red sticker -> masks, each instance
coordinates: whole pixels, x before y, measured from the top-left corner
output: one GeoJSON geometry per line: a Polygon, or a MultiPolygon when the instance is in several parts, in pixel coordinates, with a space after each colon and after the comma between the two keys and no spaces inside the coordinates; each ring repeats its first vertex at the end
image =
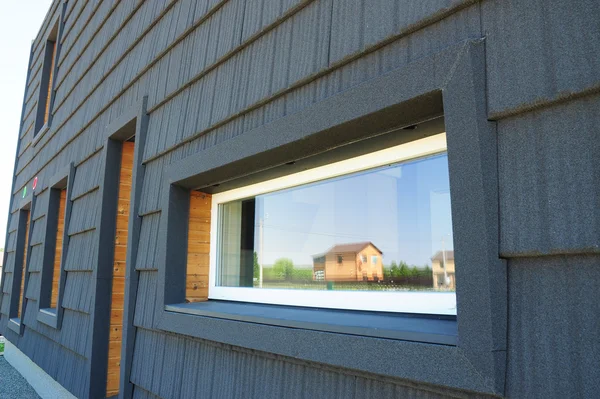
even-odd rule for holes
{"type": "Polygon", "coordinates": [[[35,190],[37,186],[38,178],[37,176],[36,176],[33,181],[32,189],[33,188],[35,190]]]}

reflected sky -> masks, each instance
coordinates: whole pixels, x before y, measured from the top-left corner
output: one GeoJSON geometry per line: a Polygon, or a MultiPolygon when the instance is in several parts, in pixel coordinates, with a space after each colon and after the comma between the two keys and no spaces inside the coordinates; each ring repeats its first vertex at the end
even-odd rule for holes
{"type": "Polygon", "coordinates": [[[448,167],[447,154],[441,154],[399,164],[256,197],[256,217],[255,251],[260,252],[260,224],[263,220],[263,263],[266,267],[283,257],[292,259],[296,267],[312,267],[312,256],[326,251],[336,244],[370,241],[382,251],[384,265],[389,266],[392,261],[403,261],[420,267],[431,264],[430,258],[440,249],[444,238],[446,250],[453,250],[448,167]]]}

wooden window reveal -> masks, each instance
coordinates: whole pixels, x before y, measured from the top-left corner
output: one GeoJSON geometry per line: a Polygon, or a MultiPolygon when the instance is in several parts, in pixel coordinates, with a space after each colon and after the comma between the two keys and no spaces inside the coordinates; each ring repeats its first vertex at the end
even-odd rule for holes
{"type": "Polygon", "coordinates": [[[135,142],[123,142],[122,147],[116,222],[116,230],[114,246],[114,255],[110,323],[107,380],[107,397],[115,395],[119,392],[122,333],[124,301],[126,262],[130,197],[131,192],[135,142]]]}
{"type": "MultiPolygon", "coordinates": [[[[50,103],[52,91],[52,87],[54,75],[55,59],[56,55],[57,43],[55,42],[51,44],[53,45],[52,51],[50,68],[49,73],[48,85],[46,89],[47,93],[46,94],[46,102],[44,116],[44,125],[48,122],[50,111],[50,103]]],[[[51,42],[48,42],[49,46],[51,42]]]]}
{"type": "Polygon", "coordinates": [[[60,279],[60,269],[62,256],[63,244],[64,223],[65,219],[66,203],[67,196],[65,188],[60,191],[58,215],[56,235],[55,253],[54,257],[51,292],[51,301],[50,308],[57,308],[58,296],[58,287],[60,279]]]}
{"type": "Polygon", "coordinates": [[[186,302],[199,302],[208,300],[209,270],[210,230],[212,197],[208,194],[196,191],[191,191],[190,196],[190,201],[188,231],[186,279],[186,302]]]}
{"type": "Polygon", "coordinates": [[[25,214],[23,215],[26,219],[26,225],[24,239],[24,252],[23,259],[21,267],[22,268],[19,295],[19,303],[17,312],[17,316],[20,320],[23,305],[24,287],[26,271],[27,260],[28,244],[29,233],[30,223],[30,211],[21,211],[25,214]]]}

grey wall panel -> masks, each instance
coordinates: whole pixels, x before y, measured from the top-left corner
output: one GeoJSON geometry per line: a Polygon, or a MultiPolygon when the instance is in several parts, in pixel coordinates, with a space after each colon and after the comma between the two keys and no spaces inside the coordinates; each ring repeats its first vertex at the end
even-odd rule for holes
{"type": "Polygon", "coordinates": [[[138,386],[163,398],[196,398],[200,397],[221,398],[242,398],[246,397],[267,398],[384,398],[405,397],[418,398],[463,397],[482,397],[484,396],[458,392],[425,386],[417,387],[407,382],[386,382],[379,380],[374,376],[362,376],[342,370],[326,369],[307,363],[298,363],[282,357],[247,351],[222,345],[215,345],[189,338],[158,333],[139,328],[136,343],[136,348],[131,379],[138,386]]]}
{"type": "Polygon", "coordinates": [[[70,223],[68,229],[68,234],[71,235],[89,230],[97,227],[100,216],[100,195],[98,190],[95,190],[75,200],[72,205],[70,223]]]}
{"type": "MultiPolygon", "coordinates": [[[[0,313],[6,317],[4,317],[0,318],[3,322],[4,321],[8,319],[9,311],[10,293],[1,293],[2,302],[1,304],[0,313]]],[[[12,281],[12,273],[6,273],[4,277],[8,279],[10,278],[11,283],[12,281]]],[[[0,331],[6,331],[3,327],[0,331]]],[[[0,324],[1,327],[3,325],[1,324],[0,324]]]]}
{"type": "Polygon", "coordinates": [[[136,305],[134,317],[134,325],[138,327],[144,327],[149,329],[153,328],[156,305],[157,287],[157,283],[158,275],[157,271],[144,271],[139,272],[139,281],[137,294],[139,298],[147,298],[144,300],[140,300],[136,301],[136,305]]]}
{"type": "Polygon", "coordinates": [[[5,282],[2,288],[2,293],[9,293],[11,292],[11,288],[10,287],[12,286],[13,274],[12,272],[7,272],[5,275],[4,279],[5,282]]]}
{"type": "Polygon", "coordinates": [[[35,363],[77,397],[85,397],[85,389],[89,382],[89,378],[85,374],[85,358],[84,358],[69,350],[31,329],[26,329],[25,333],[21,339],[18,347],[35,363]]]}
{"type": "MultiPolygon", "coordinates": [[[[34,208],[33,212],[32,219],[36,220],[45,215],[46,215],[48,208],[48,199],[50,190],[46,189],[37,195],[35,210],[34,208]]],[[[40,184],[39,180],[37,184],[40,184]]]]}
{"type": "Polygon", "coordinates": [[[140,214],[144,214],[159,209],[159,204],[160,192],[162,191],[163,171],[170,157],[166,156],[146,164],[140,208],[140,214]]]}
{"type": "Polygon", "coordinates": [[[600,278],[600,255],[587,256],[565,256],[513,259],[509,263],[509,347],[508,356],[507,395],[511,397],[535,398],[564,397],[594,398],[600,390],[600,369],[597,362],[600,357],[600,345],[597,340],[600,329],[600,303],[597,299],[597,282],[600,278]]]}
{"type": "Polygon", "coordinates": [[[287,13],[292,12],[298,7],[300,7],[310,2],[310,0],[246,0],[246,5],[244,14],[243,25],[242,41],[247,40],[265,27],[280,20],[287,13]]]}
{"type": "Polygon", "coordinates": [[[160,219],[160,212],[144,216],[142,219],[139,242],[138,253],[135,266],[137,270],[151,269],[156,270],[155,256],[157,255],[158,239],[160,219]]]}
{"type": "Polygon", "coordinates": [[[403,2],[399,2],[392,0],[381,1],[374,3],[364,0],[334,0],[330,62],[335,63],[393,36],[414,31],[427,24],[445,17],[456,9],[473,2],[462,0],[438,0],[425,2],[414,0],[403,2]]]}
{"type": "Polygon", "coordinates": [[[84,271],[69,271],[66,278],[64,298],[62,304],[64,308],[86,313],[91,314],[92,303],[93,299],[91,295],[93,282],[92,277],[92,272],[84,271]]]}
{"type": "Polygon", "coordinates": [[[31,246],[29,250],[31,252],[29,253],[30,259],[28,269],[29,272],[41,272],[43,267],[43,245],[40,244],[31,246]]]}
{"type": "MultiPolygon", "coordinates": [[[[28,328],[33,329],[37,329],[38,327],[37,315],[39,307],[38,301],[34,299],[28,299],[27,302],[26,310],[22,318],[23,322],[28,328]]],[[[39,273],[31,273],[34,275],[39,275],[39,273]]]]}
{"type": "Polygon", "coordinates": [[[501,253],[507,256],[581,252],[600,252],[600,186],[598,182],[600,178],[600,143],[598,139],[600,96],[596,95],[500,121],[498,125],[499,147],[501,242],[501,253]]]}
{"type": "Polygon", "coordinates": [[[133,394],[133,398],[136,399],[159,399],[159,397],[141,388],[136,386],[134,389],[133,394]]]}
{"type": "Polygon", "coordinates": [[[31,246],[37,245],[43,243],[46,230],[46,222],[47,218],[44,216],[33,222],[31,237],[29,244],[31,246]]]}
{"type": "Polygon", "coordinates": [[[84,162],[77,166],[73,187],[72,197],[76,198],[88,192],[97,187],[100,183],[100,176],[105,167],[104,162],[104,157],[102,157],[102,150],[92,156],[84,162]]]}
{"type": "MultiPolygon", "coordinates": [[[[198,152],[256,127],[297,111],[323,99],[364,82],[369,79],[406,65],[412,61],[432,53],[438,52],[452,44],[468,38],[479,37],[481,33],[480,28],[479,12],[477,7],[469,7],[425,28],[418,31],[408,37],[397,40],[366,56],[351,62],[338,69],[267,104],[245,115],[243,119],[236,119],[221,127],[210,131],[194,140],[187,145],[177,148],[170,153],[172,160],[181,159],[185,153],[198,152]]],[[[157,115],[155,120],[153,112],[150,119],[149,142],[157,139],[162,117],[157,115]]],[[[188,113],[194,114],[194,103],[200,103],[191,95],[188,113]]],[[[153,202],[156,198],[144,195],[143,201],[153,202]]],[[[277,49],[283,51],[288,47],[278,45],[277,49]]],[[[277,79],[278,70],[275,70],[273,80],[277,79]]],[[[252,84],[252,86],[261,86],[260,81],[252,84]]],[[[284,78],[281,84],[289,84],[284,78]]],[[[152,151],[151,144],[145,147],[152,151]]],[[[156,208],[149,205],[148,211],[156,208]]]]}
{"type": "Polygon", "coordinates": [[[525,109],[560,98],[565,98],[582,91],[600,88],[600,60],[597,56],[600,52],[600,43],[597,39],[600,35],[600,3],[594,0],[584,0],[573,2],[539,0],[528,2],[495,0],[483,2],[482,16],[487,38],[487,64],[490,68],[488,75],[488,99],[489,113],[495,118],[525,109]]]}
{"type": "Polygon", "coordinates": [[[86,352],[88,347],[88,341],[90,338],[89,334],[82,333],[88,330],[91,319],[88,314],[83,313],[66,309],[63,316],[63,320],[59,342],[61,345],[82,356],[86,356],[86,352]]]}
{"type": "Polygon", "coordinates": [[[71,236],[64,269],[67,271],[90,271],[94,269],[94,265],[92,260],[98,249],[96,231],[95,229],[71,236]]]}
{"type": "MultiPolygon", "coordinates": [[[[14,251],[16,247],[16,241],[17,237],[16,230],[12,230],[8,235],[7,246],[5,249],[6,252],[14,251]]],[[[11,219],[16,221],[18,219],[15,214],[15,216],[11,217],[11,219]]],[[[10,225],[9,229],[12,227],[10,225]]]]}
{"type": "Polygon", "coordinates": [[[66,76],[71,71],[73,66],[76,61],[80,60],[84,52],[83,49],[90,45],[90,40],[106,20],[109,12],[113,9],[115,1],[107,1],[98,2],[90,1],[79,2],[86,5],[80,11],[74,24],[68,19],[65,25],[65,32],[61,56],[59,63],[59,69],[61,72],[57,78],[57,84],[61,84],[66,76]]]}
{"type": "Polygon", "coordinates": [[[41,273],[37,272],[33,272],[29,271],[29,277],[26,292],[25,294],[26,298],[36,300],[39,298],[41,279],[41,273]]]}

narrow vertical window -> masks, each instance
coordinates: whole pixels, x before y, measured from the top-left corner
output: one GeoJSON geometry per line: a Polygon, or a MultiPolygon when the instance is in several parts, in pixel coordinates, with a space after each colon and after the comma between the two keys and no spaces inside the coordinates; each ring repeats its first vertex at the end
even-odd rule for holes
{"type": "Polygon", "coordinates": [[[56,308],[57,306],[60,277],[60,271],[63,247],[63,238],[65,226],[65,217],[67,201],[67,191],[65,187],[59,191],[59,199],[58,216],[56,232],[56,239],[54,256],[52,280],[51,291],[51,299],[50,308],[56,308]]]}
{"type": "MultiPolygon", "coordinates": [[[[206,301],[208,297],[209,252],[210,246],[210,232],[211,210],[212,199],[210,195],[196,191],[191,191],[190,196],[189,214],[188,235],[188,247],[186,277],[186,302],[195,302],[206,301]]],[[[252,272],[250,272],[250,280],[252,277],[252,272]]]]}
{"type": "Polygon", "coordinates": [[[47,37],[44,51],[38,100],[35,127],[35,136],[42,130],[49,127],[51,123],[51,112],[53,93],[53,85],[55,77],[55,72],[56,60],[59,48],[58,39],[59,23],[57,21],[47,37]]]}
{"type": "Polygon", "coordinates": [[[50,54],[50,64],[48,82],[47,86],[45,87],[46,93],[46,100],[44,116],[44,124],[46,125],[48,122],[50,110],[51,97],[53,84],[55,60],[56,56],[57,43],[49,41],[48,44],[51,49],[50,54]]]}
{"type": "Polygon", "coordinates": [[[29,239],[30,217],[30,210],[22,210],[20,216],[26,219],[23,238],[24,242],[23,256],[22,260],[21,265],[17,265],[21,268],[20,283],[20,288],[18,293],[19,301],[17,313],[17,318],[21,319],[23,307],[24,288],[26,272],[27,259],[29,239]]]}
{"type": "Polygon", "coordinates": [[[107,378],[107,397],[118,394],[120,380],[119,370],[121,357],[122,327],[123,321],[127,245],[129,222],[129,210],[131,191],[135,143],[132,139],[122,143],[119,179],[114,248],[112,292],[111,299],[109,344],[107,378]]]}

